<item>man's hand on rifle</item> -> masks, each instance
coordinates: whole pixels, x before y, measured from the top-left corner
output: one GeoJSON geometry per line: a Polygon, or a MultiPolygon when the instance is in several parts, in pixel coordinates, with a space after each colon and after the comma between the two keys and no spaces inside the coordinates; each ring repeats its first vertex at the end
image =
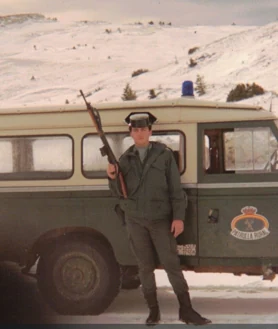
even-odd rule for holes
{"type": "Polygon", "coordinates": [[[110,164],[109,162],[107,169],[107,174],[110,179],[114,180],[116,178],[118,171],[118,166],[113,164],[110,164]]]}

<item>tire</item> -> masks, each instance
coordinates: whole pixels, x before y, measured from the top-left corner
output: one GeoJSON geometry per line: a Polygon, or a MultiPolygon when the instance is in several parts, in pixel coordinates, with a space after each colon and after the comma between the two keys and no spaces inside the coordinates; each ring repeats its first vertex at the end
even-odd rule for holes
{"type": "Polygon", "coordinates": [[[103,313],[112,302],[119,292],[121,284],[121,278],[120,269],[111,250],[99,242],[92,242],[87,239],[71,241],[64,241],[56,245],[55,249],[44,254],[39,258],[37,273],[39,290],[47,302],[54,310],[60,314],[81,315],[97,315],[103,313]]]}

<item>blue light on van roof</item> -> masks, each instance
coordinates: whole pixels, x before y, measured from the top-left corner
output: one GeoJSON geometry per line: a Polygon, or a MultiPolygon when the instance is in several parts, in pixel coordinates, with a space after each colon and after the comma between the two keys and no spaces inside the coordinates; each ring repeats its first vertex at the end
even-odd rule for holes
{"type": "Polygon", "coordinates": [[[192,81],[188,80],[187,80],[182,83],[182,96],[194,96],[193,83],[192,81]]]}

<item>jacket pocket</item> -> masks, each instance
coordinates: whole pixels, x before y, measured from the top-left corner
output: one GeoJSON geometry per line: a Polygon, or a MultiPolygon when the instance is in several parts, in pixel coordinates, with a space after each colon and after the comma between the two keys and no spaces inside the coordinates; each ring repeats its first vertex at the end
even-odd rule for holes
{"type": "Polygon", "coordinates": [[[121,199],[120,202],[120,206],[122,210],[127,212],[128,214],[128,212],[136,210],[137,206],[137,204],[136,200],[128,199],[121,199]]]}
{"type": "Polygon", "coordinates": [[[149,185],[149,190],[148,195],[153,196],[153,199],[157,199],[157,200],[166,198],[165,197],[165,193],[167,193],[168,189],[166,173],[166,168],[165,163],[161,161],[157,161],[157,162],[152,163],[149,170],[147,175],[146,180],[150,182],[149,185]]]}
{"type": "Polygon", "coordinates": [[[151,167],[151,169],[160,171],[162,171],[160,172],[165,171],[166,165],[165,167],[165,162],[159,161],[155,161],[157,162],[152,163],[150,167],[151,167]]]}

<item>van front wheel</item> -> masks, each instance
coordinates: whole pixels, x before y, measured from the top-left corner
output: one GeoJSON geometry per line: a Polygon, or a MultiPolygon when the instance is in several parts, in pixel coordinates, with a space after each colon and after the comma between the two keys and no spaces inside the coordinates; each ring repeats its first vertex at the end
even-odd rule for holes
{"type": "Polygon", "coordinates": [[[98,242],[94,242],[86,241],[66,241],[61,244],[57,244],[55,249],[48,253],[44,253],[39,259],[37,271],[38,285],[43,296],[51,307],[58,313],[75,315],[80,314],[84,315],[89,314],[97,315],[102,313],[112,302],[119,292],[121,284],[120,279],[120,269],[111,250],[98,242]]]}

